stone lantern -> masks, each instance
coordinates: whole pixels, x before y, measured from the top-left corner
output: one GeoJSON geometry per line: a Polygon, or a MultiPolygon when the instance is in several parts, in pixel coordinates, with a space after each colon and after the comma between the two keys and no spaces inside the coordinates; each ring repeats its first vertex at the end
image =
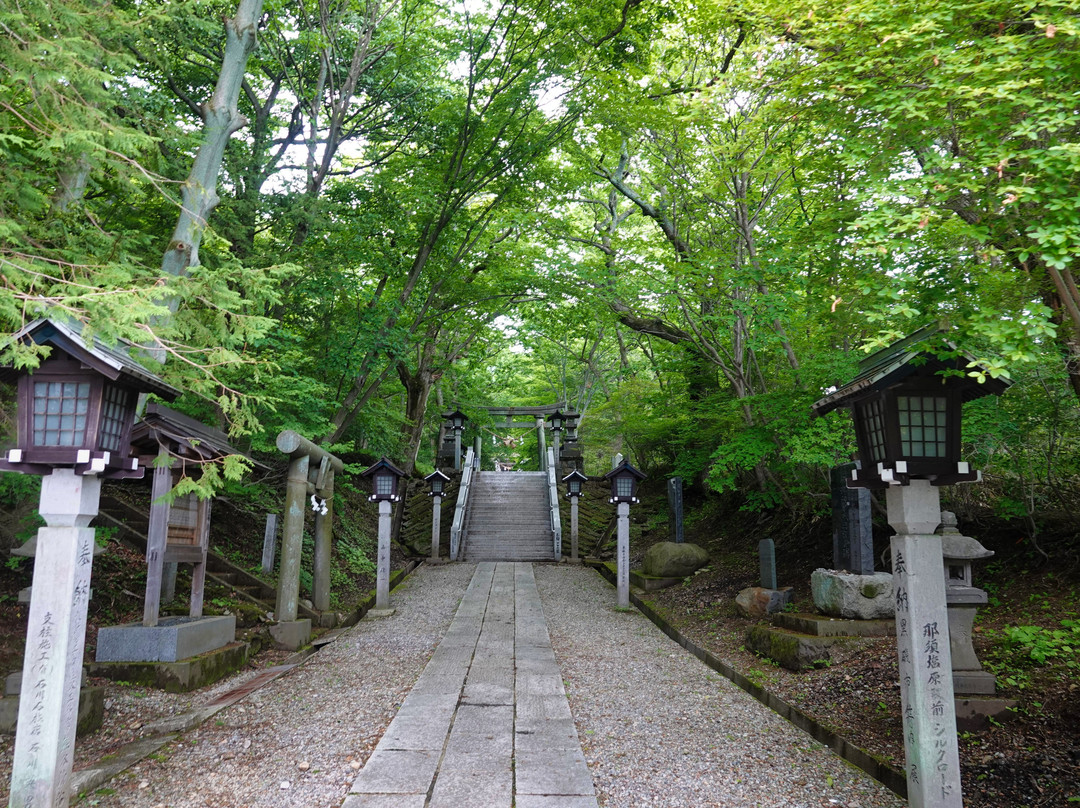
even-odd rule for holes
{"type": "Polygon", "coordinates": [[[391,519],[392,503],[401,499],[398,492],[400,479],[404,476],[404,472],[392,464],[387,458],[383,457],[359,476],[373,478],[373,493],[369,500],[378,502],[379,508],[376,603],[375,608],[368,611],[371,616],[388,616],[394,612],[389,606],[389,590],[391,519]]]}
{"type": "Polygon", "coordinates": [[[614,469],[603,477],[610,482],[612,495],[609,501],[613,504],[633,504],[639,501],[636,497],[637,484],[647,476],[624,460],[614,469]]]}
{"type": "Polygon", "coordinates": [[[440,556],[441,516],[441,507],[442,499],[445,493],[445,488],[450,478],[438,469],[423,478],[430,486],[429,494],[432,498],[433,508],[432,516],[431,563],[437,564],[441,563],[440,556]]]}
{"type": "Polygon", "coordinates": [[[839,407],[851,408],[862,468],[852,470],[849,488],[884,488],[906,484],[913,479],[927,479],[935,486],[980,480],[980,475],[960,458],[962,404],[989,394],[1001,395],[1011,383],[1005,380],[988,378],[982,385],[967,375],[973,359],[946,342],[950,359],[925,350],[925,344],[940,333],[936,327],[924,329],[862,360],[856,379],[812,405],[819,416],[839,407]]]}
{"type": "Polygon", "coordinates": [[[458,409],[443,415],[447,422],[447,427],[453,434],[454,447],[453,464],[453,470],[461,470],[461,451],[462,433],[465,427],[467,420],[467,416],[458,409]]]}
{"type": "Polygon", "coordinates": [[[986,604],[988,599],[985,591],[973,586],[972,568],[974,560],[984,560],[995,555],[973,538],[961,535],[958,529],[955,514],[944,510],[941,515],[942,524],[940,529],[946,586],[950,643],[955,692],[965,694],[993,695],[997,689],[994,675],[983,670],[973,647],[972,630],[978,608],[986,604]]]}
{"type": "Polygon", "coordinates": [[[609,501],[617,506],[617,608],[629,608],[629,512],[630,504],[638,502],[636,491],[639,481],[645,478],[644,474],[624,460],[603,478],[611,482],[612,495],[609,501]]]}
{"type": "Polygon", "coordinates": [[[583,495],[583,484],[588,481],[588,477],[579,471],[574,470],[561,479],[567,485],[566,497],[574,502],[583,495]]]}
{"type": "Polygon", "coordinates": [[[566,496],[571,502],[571,552],[570,561],[576,563],[578,559],[579,524],[578,503],[583,494],[582,486],[588,480],[587,476],[577,470],[573,470],[562,479],[567,488],[566,496]]]}
{"type": "Polygon", "coordinates": [[[98,339],[85,340],[78,324],[65,320],[42,317],[8,338],[12,341],[49,346],[50,353],[33,373],[6,369],[0,375],[18,384],[17,443],[0,462],[1,470],[43,475],[39,511],[47,526],[38,530],[11,783],[11,805],[66,805],[69,797],[95,532],[88,524],[98,512],[102,478],[142,477],[144,470],[131,454],[129,440],[139,393],[152,393],[172,401],[180,392],[132,360],[122,349],[108,347],[98,339]]]}
{"type": "Polygon", "coordinates": [[[130,437],[139,393],[153,393],[172,401],[180,392],[140,366],[119,350],[112,349],[95,339],[88,347],[77,325],[58,320],[38,319],[11,337],[12,341],[33,342],[51,347],[51,354],[30,374],[7,368],[0,372],[8,381],[17,376],[17,447],[9,449],[0,461],[0,470],[44,475],[57,467],[71,467],[76,475],[93,475],[105,478],[143,477],[144,470],[131,455],[130,437]]]}
{"type": "Polygon", "coordinates": [[[384,457],[360,474],[361,478],[372,478],[372,494],[368,501],[389,502],[395,502],[400,499],[399,490],[399,482],[405,473],[392,464],[387,458],[384,457]]]}
{"type": "Polygon", "coordinates": [[[988,378],[980,385],[968,373],[978,366],[974,359],[943,338],[937,326],[923,329],[861,361],[857,378],[812,405],[819,416],[842,406],[852,410],[861,463],[848,482],[849,488],[885,488],[888,522],[897,531],[890,541],[908,792],[912,805],[963,808],[951,657],[950,618],[947,608],[941,536],[934,532],[941,520],[939,486],[981,479],[960,457],[962,404],[985,395],[1003,393],[1010,384],[1005,380],[988,378]]]}

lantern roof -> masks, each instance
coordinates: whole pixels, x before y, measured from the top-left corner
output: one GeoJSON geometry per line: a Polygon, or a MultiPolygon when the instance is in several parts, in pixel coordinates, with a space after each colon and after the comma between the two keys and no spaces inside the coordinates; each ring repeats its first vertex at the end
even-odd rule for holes
{"type": "Polygon", "coordinates": [[[451,478],[440,470],[436,469],[435,471],[423,478],[425,482],[429,482],[440,479],[444,482],[448,482],[451,478]]]}
{"type": "Polygon", "coordinates": [[[1009,380],[988,377],[981,383],[967,375],[973,369],[986,369],[977,364],[974,357],[943,337],[945,329],[936,324],[925,327],[861,360],[856,378],[813,404],[812,409],[820,416],[840,407],[849,406],[856,400],[874,392],[886,389],[912,376],[927,377],[937,376],[954,388],[959,387],[964,403],[990,394],[1001,395],[1013,383],[1009,380]],[[948,350],[940,354],[930,349],[930,342],[944,345],[948,350]],[[963,371],[963,376],[939,376],[944,371],[963,371]]]}
{"type": "Polygon", "coordinates": [[[575,480],[581,481],[583,483],[588,481],[588,477],[584,474],[576,469],[574,469],[569,474],[562,478],[562,482],[566,483],[575,480]]]}
{"type": "Polygon", "coordinates": [[[266,471],[270,468],[232,446],[224,432],[158,403],[150,401],[140,421],[133,427],[130,442],[141,450],[154,450],[162,439],[170,442],[186,454],[205,460],[214,460],[230,455],[241,455],[251,462],[255,468],[266,471]]]}
{"type": "Polygon", "coordinates": [[[360,473],[360,477],[364,478],[373,476],[378,472],[382,470],[387,470],[393,473],[399,478],[405,476],[405,472],[393,465],[384,455],[381,459],[364,471],[360,473]]]}
{"type": "Polygon", "coordinates": [[[639,481],[645,479],[647,475],[632,466],[628,461],[625,460],[613,470],[605,475],[603,479],[609,480],[627,473],[631,475],[639,481]]]}
{"type": "MultiPolygon", "coordinates": [[[[95,335],[88,344],[83,335],[81,323],[46,316],[35,320],[7,338],[11,342],[32,342],[53,347],[114,382],[120,382],[141,392],[152,393],[170,401],[178,397],[181,391],[173,387],[131,358],[121,347],[135,347],[133,343],[121,339],[117,347],[110,347],[95,335]]],[[[4,368],[0,374],[9,379],[18,374],[13,368],[4,368]]]]}

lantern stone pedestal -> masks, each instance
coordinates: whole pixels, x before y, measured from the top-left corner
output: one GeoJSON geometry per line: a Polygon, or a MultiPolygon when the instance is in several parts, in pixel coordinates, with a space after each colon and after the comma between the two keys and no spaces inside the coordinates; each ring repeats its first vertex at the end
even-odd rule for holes
{"type": "Polygon", "coordinates": [[[39,528],[33,578],[34,595],[30,605],[18,721],[12,769],[10,808],[68,805],[78,710],[95,530],[88,525],[98,511],[101,483],[99,477],[77,476],[72,468],[58,468],[42,478],[39,512],[48,527],[39,528]]]}
{"type": "Polygon", "coordinates": [[[927,480],[915,479],[905,486],[890,486],[886,491],[888,522],[898,532],[891,540],[897,639],[909,805],[913,808],[963,808],[947,614],[941,536],[934,533],[940,521],[940,491],[927,480]]]}
{"type": "Polygon", "coordinates": [[[390,550],[392,502],[388,500],[380,500],[379,505],[379,516],[378,539],[376,600],[375,607],[367,612],[367,616],[374,618],[387,617],[393,614],[395,610],[389,606],[390,550]]]}
{"type": "Polygon", "coordinates": [[[629,608],[629,503],[621,502],[617,504],[617,608],[625,609],[629,608]]]}

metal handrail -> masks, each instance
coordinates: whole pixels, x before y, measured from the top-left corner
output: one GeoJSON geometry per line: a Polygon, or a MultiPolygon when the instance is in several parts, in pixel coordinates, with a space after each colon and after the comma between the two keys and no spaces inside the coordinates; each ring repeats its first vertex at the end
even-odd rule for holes
{"type": "Polygon", "coordinates": [[[553,447],[547,449],[547,480],[550,522],[553,533],[553,553],[555,562],[561,560],[562,538],[561,516],[559,510],[559,500],[557,483],[556,466],[554,451],[553,447]]]}
{"type": "Polygon", "coordinates": [[[474,450],[470,447],[467,451],[457,498],[454,516],[451,527],[450,542],[450,560],[456,561],[462,548],[462,539],[465,532],[465,520],[474,469],[478,465],[474,450]]]}

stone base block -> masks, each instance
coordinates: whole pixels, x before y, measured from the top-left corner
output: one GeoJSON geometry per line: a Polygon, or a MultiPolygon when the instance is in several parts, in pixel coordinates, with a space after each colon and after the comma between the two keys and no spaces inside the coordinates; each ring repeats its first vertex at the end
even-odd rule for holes
{"type": "Polygon", "coordinates": [[[396,608],[371,608],[366,612],[365,617],[376,619],[390,617],[396,612],[396,608]]]}
{"type": "Polygon", "coordinates": [[[1015,709],[1016,701],[1003,699],[975,698],[957,697],[955,703],[957,730],[963,732],[978,732],[991,728],[991,719],[998,723],[1002,723],[1016,717],[1015,709]]]}
{"type": "Polygon", "coordinates": [[[787,604],[792,602],[794,597],[793,589],[789,586],[782,589],[773,589],[762,587],[749,587],[739,592],[735,600],[736,606],[742,616],[751,619],[759,619],[763,617],[781,612],[787,604]]]}
{"type": "Polygon", "coordinates": [[[195,657],[174,662],[99,662],[88,664],[89,674],[121,682],[129,682],[174,693],[192,691],[213,683],[241,669],[248,661],[250,650],[249,643],[236,642],[195,657]]]}
{"type": "Polygon", "coordinates": [[[763,625],[753,626],[747,636],[746,647],[784,667],[794,671],[800,671],[818,667],[830,659],[830,648],[834,645],[844,642],[844,638],[810,636],[763,625]]]}
{"type": "Polygon", "coordinates": [[[641,570],[630,570],[629,575],[631,585],[639,588],[645,592],[656,591],[676,585],[683,582],[684,577],[662,577],[646,575],[641,570]]]}
{"type": "MultiPolygon", "coordinates": [[[[102,726],[104,714],[104,703],[105,687],[83,687],[80,692],[79,709],[76,730],[76,735],[80,737],[92,733],[102,726]]],[[[19,706],[19,696],[7,696],[0,699],[0,733],[14,735],[16,730],[19,706]]]]}
{"type": "Polygon", "coordinates": [[[954,693],[965,695],[993,695],[996,691],[996,677],[991,673],[984,671],[959,671],[953,670],[954,693]]]}
{"type": "Polygon", "coordinates": [[[270,627],[269,632],[276,647],[295,651],[309,643],[312,632],[312,621],[308,619],[301,619],[293,621],[281,621],[270,627]]]}
{"type": "Polygon", "coordinates": [[[98,632],[96,662],[174,662],[191,658],[223,647],[235,641],[235,615],[199,617],[163,617],[157,626],[147,627],[137,623],[101,628],[98,632]]]}
{"type": "Polygon", "coordinates": [[[838,637],[845,636],[874,637],[895,636],[895,620],[889,619],[858,620],[800,613],[780,613],[773,616],[773,624],[791,631],[821,637],[838,637]]]}

